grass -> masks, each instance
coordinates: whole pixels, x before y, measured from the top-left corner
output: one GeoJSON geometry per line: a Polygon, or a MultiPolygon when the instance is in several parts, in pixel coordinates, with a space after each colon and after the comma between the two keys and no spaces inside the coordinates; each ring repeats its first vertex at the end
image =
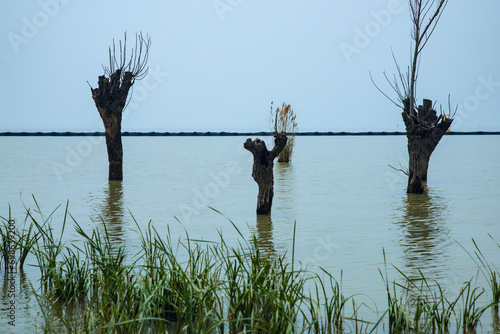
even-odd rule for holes
{"type": "MultiPolygon", "coordinates": [[[[51,222],[54,211],[46,218],[38,208],[27,213],[31,224],[18,235],[24,246],[19,248],[19,257],[25,256],[26,249],[35,256],[40,273],[40,288],[34,290],[45,321],[44,332],[161,333],[165,332],[186,333],[343,333],[351,332],[430,333],[449,333],[455,325],[464,332],[476,332],[483,314],[493,303],[484,305],[480,302],[485,290],[472,286],[472,280],[465,282],[459,292],[448,292],[435,281],[428,279],[420,272],[420,276],[411,278],[395,267],[400,276],[396,281],[389,278],[385,250],[383,254],[385,269],[380,271],[387,295],[387,307],[374,323],[359,318],[359,309],[367,305],[356,306],[355,295],[345,296],[342,287],[342,273],[338,282],[328,271],[321,269],[324,277],[295,266],[295,228],[290,262],[287,254],[262,253],[255,237],[247,241],[235,225],[229,220],[241,238],[237,246],[228,245],[220,232],[218,240],[210,242],[191,239],[187,233],[185,237],[173,240],[169,231],[162,236],[151,221],[143,228],[136,222],[141,247],[137,255],[127,255],[123,246],[114,246],[106,222],[100,221],[93,230],[87,231],[69,215],[67,203],[60,233],[55,234],[51,222]],[[63,234],[70,221],[74,226],[79,241],[63,243],[63,234]]],[[[476,245],[477,262],[489,277],[496,278],[497,274],[476,245]]]]}
{"type": "Polygon", "coordinates": [[[23,269],[26,258],[39,239],[39,234],[35,233],[34,226],[31,222],[26,230],[27,221],[30,216],[30,210],[28,209],[22,228],[16,228],[16,221],[12,219],[11,210],[9,206],[9,213],[8,218],[0,217],[2,224],[0,227],[0,255],[3,261],[0,261],[0,268],[2,263],[6,269],[8,267],[8,263],[12,256],[18,268],[23,269]]]}
{"type": "Polygon", "coordinates": [[[270,113],[270,117],[272,125],[276,133],[286,133],[288,138],[286,144],[284,148],[280,153],[278,157],[278,162],[290,162],[292,157],[294,144],[295,134],[297,128],[296,115],[290,105],[285,103],[282,104],[281,108],[279,107],[273,112],[273,102],[271,102],[270,113]]]}
{"type": "MultiPolygon", "coordinates": [[[[489,283],[490,288],[491,292],[491,305],[493,308],[494,312],[498,314],[499,310],[500,300],[500,275],[498,271],[488,262],[477,244],[474,239],[472,239],[475,249],[473,255],[468,251],[461,245],[459,244],[466,252],[478,266],[479,270],[489,283]]],[[[499,248],[500,248],[500,244],[496,243],[499,248]]],[[[494,238],[490,235],[489,235],[492,240],[494,238]]]]}
{"type": "Polygon", "coordinates": [[[461,314],[462,320],[462,328],[464,333],[471,331],[475,331],[479,325],[480,319],[482,315],[491,305],[478,306],[478,300],[481,295],[486,291],[477,287],[473,288],[471,285],[471,281],[466,282],[466,286],[462,288],[462,304],[463,306],[461,314]]]}
{"type": "Polygon", "coordinates": [[[427,278],[419,271],[420,276],[416,278],[411,278],[395,267],[403,279],[403,283],[388,280],[386,257],[384,253],[385,272],[380,271],[387,293],[388,307],[371,332],[375,331],[377,326],[387,319],[390,333],[448,333],[453,322],[465,333],[475,332],[480,322],[481,316],[492,304],[480,305],[479,299],[485,290],[477,287],[472,287],[472,279],[464,283],[458,294],[450,299],[448,294],[437,281],[432,281],[427,278]]]}
{"type": "Polygon", "coordinates": [[[319,276],[315,281],[315,290],[314,288],[315,295],[310,295],[308,300],[309,304],[308,306],[309,316],[307,319],[308,325],[315,333],[340,333],[343,331],[344,319],[344,313],[347,303],[352,297],[345,297],[342,292],[341,284],[335,280],[331,274],[322,269],[323,272],[327,275],[329,280],[327,285],[319,276]]]}

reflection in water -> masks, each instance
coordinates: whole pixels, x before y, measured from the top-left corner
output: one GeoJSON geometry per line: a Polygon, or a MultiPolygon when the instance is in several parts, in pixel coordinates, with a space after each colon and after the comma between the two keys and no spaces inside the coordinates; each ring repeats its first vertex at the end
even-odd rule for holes
{"type": "Polygon", "coordinates": [[[270,254],[274,254],[275,252],[273,240],[273,224],[270,215],[257,215],[256,225],[257,231],[256,237],[259,244],[259,248],[265,255],[270,254]]]}
{"type": "Polygon", "coordinates": [[[277,163],[275,166],[275,173],[274,177],[275,185],[275,192],[273,206],[275,213],[279,213],[281,217],[289,220],[287,221],[292,221],[296,219],[295,210],[296,206],[295,189],[294,185],[296,184],[295,176],[292,163],[277,163]]]}
{"type": "Polygon", "coordinates": [[[125,213],[124,213],[123,190],[123,185],[121,181],[109,181],[108,185],[103,190],[104,198],[96,205],[100,215],[100,219],[104,221],[109,234],[112,241],[119,242],[123,242],[123,226],[125,213]]]}
{"type": "Polygon", "coordinates": [[[442,277],[442,271],[444,260],[445,248],[448,244],[448,236],[450,232],[446,225],[444,212],[448,209],[446,203],[440,196],[424,194],[407,194],[404,200],[403,217],[400,224],[403,229],[404,236],[401,240],[401,244],[405,250],[405,259],[407,268],[409,268],[414,276],[419,276],[418,270],[422,270],[425,275],[432,275],[433,280],[442,277]]]}
{"type": "MultiPolygon", "coordinates": [[[[273,236],[273,226],[284,226],[279,224],[282,222],[289,222],[295,220],[295,212],[296,206],[294,188],[290,186],[295,183],[292,163],[275,163],[274,184],[274,195],[272,211],[275,217],[274,224],[270,215],[257,215],[256,222],[256,232],[255,234],[259,243],[259,248],[264,254],[276,255],[276,247],[273,236]]],[[[283,231],[280,229],[278,234],[282,235],[283,231]]]]}
{"type": "MultiPolygon", "coordinates": [[[[36,304],[35,297],[33,293],[33,283],[27,277],[23,268],[19,268],[13,273],[4,268],[1,273],[3,282],[0,295],[0,303],[2,312],[5,317],[2,321],[6,324],[10,321],[14,320],[14,324],[19,325],[19,321],[16,323],[16,309],[15,307],[12,315],[10,310],[12,310],[11,305],[17,306],[17,312],[22,313],[22,317],[30,318],[34,317],[32,312],[32,308],[23,306],[36,304]],[[21,305],[22,309],[21,311],[17,305],[21,305]]],[[[22,327],[21,324],[21,331],[26,331],[27,329],[22,327]]]]}

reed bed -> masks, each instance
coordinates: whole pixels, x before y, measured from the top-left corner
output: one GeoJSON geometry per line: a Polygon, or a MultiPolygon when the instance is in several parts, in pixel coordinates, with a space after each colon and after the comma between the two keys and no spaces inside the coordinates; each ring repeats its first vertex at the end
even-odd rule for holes
{"type": "Polygon", "coordinates": [[[273,102],[271,102],[270,113],[270,117],[271,123],[276,133],[285,133],[287,136],[287,142],[284,148],[280,153],[278,157],[278,162],[290,162],[292,157],[294,144],[295,136],[297,129],[296,115],[291,107],[291,105],[284,102],[281,107],[277,107],[275,111],[273,111],[273,102]]]}
{"type": "MultiPolygon", "coordinates": [[[[220,232],[218,240],[210,242],[191,239],[188,234],[173,241],[170,231],[161,236],[151,221],[143,228],[136,222],[141,247],[137,255],[127,255],[123,246],[115,246],[105,221],[97,222],[95,230],[87,231],[72,218],[66,205],[61,232],[56,235],[51,224],[52,214],[45,218],[38,209],[27,213],[31,225],[20,231],[19,258],[25,256],[26,249],[33,254],[40,272],[40,287],[33,289],[45,319],[44,332],[93,333],[373,333],[381,332],[398,333],[447,333],[452,332],[475,333],[481,324],[480,320],[484,312],[497,303],[481,304],[481,297],[486,290],[472,286],[473,279],[464,283],[463,287],[455,294],[447,292],[438,283],[427,278],[421,272],[418,278],[411,278],[395,267],[400,276],[394,280],[388,277],[387,262],[383,251],[385,266],[380,272],[387,294],[387,307],[372,323],[359,317],[359,309],[367,305],[356,306],[355,295],[345,296],[342,287],[342,278],[338,281],[322,268],[321,275],[294,266],[294,244],[289,262],[287,254],[278,255],[262,252],[255,237],[247,241],[235,225],[229,220],[241,237],[237,246],[228,245],[220,232]],[[63,243],[63,234],[70,220],[80,242],[63,243]]],[[[475,243],[477,262],[490,279],[498,278],[498,272],[486,260],[475,243]]],[[[493,333],[499,332],[498,312],[493,313],[493,333]]]]}

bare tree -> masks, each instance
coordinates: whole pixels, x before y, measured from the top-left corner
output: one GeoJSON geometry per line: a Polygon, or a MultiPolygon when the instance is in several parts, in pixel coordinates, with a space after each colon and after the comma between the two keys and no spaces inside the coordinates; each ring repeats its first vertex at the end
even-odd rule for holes
{"type": "Polygon", "coordinates": [[[271,212],[272,202],[274,194],[274,183],[273,172],[274,160],[284,148],[287,142],[287,135],[283,132],[279,133],[275,131],[274,141],[275,145],[271,151],[268,151],[265,142],[259,139],[251,140],[249,137],[244,144],[244,148],[251,152],[254,158],[252,176],[257,184],[259,189],[257,205],[257,214],[268,214],[271,212]]]}
{"type": "Polygon", "coordinates": [[[151,44],[151,39],[148,35],[136,34],[135,47],[131,49],[130,56],[127,55],[127,36],[125,32],[123,43],[120,39],[117,51],[114,39],[112,47],[109,47],[109,68],[103,65],[104,75],[98,77],[98,88],[92,88],[89,83],[91,90],[93,99],[104,124],[109,164],[109,180],[123,180],[123,151],[121,137],[121,124],[123,111],[126,107],[128,94],[130,89],[135,82],[145,77],[148,71],[147,63],[151,44]]]}
{"type": "Polygon", "coordinates": [[[430,100],[424,98],[423,105],[416,106],[416,97],[418,74],[421,54],[423,49],[429,40],[449,0],[409,0],[409,8],[412,25],[411,37],[412,41],[411,54],[411,62],[404,74],[393,55],[397,70],[397,75],[393,75],[391,79],[384,73],[385,78],[398,97],[397,102],[392,99],[387,95],[373,82],[379,91],[397,106],[403,110],[402,116],[405,123],[408,141],[409,163],[407,193],[424,193],[423,181],[427,180],[428,165],[430,157],[442,137],[448,130],[453,120],[454,115],[451,111],[450,101],[448,99],[448,115],[441,110],[439,117],[430,100]]]}

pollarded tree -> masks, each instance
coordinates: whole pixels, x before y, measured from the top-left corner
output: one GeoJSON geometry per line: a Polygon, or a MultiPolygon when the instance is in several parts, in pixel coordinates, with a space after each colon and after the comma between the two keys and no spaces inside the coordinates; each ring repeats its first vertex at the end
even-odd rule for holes
{"type": "Polygon", "coordinates": [[[135,48],[131,49],[130,56],[127,56],[127,38],[125,32],[124,41],[119,40],[118,50],[117,52],[115,42],[113,39],[113,46],[109,48],[109,68],[103,65],[104,75],[98,77],[98,88],[91,88],[92,96],[105,128],[105,133],[109,165],[109,180],[123,180],[123,151],[121,137],[121,124],[123,111],[126,107],[128,94],[130,89],[135,82],[145,77],[148,71],[147,63],[151,44],[151,39],[147,34],[145,38],[141,33],[136,35],[135,48]]]}
{"type": "Polygon", "coordinates": [[[389,83],[398,96],[398,103],[390,98],[375,85],[386,97],[403,110],[402,116],[405,123],[408,142],[409,164],[407,173],[408,178],[407,193],[424,193],[423,181],[427,180],[428,165],[430,157],[442,137],[448,130],[453,120],[450,104],[448,101],[449,111],[447,116],[442,112],[438,115],[432,104],[432,100],[424,99],[423,104],[417,107],[416,102],[416,87],[421,53],[433,32],[448,2],[447,0],[409,0],[410,15],[412,23],[411,40],[412,38],[411,63],[404,74],[395,60],[398,73],[392,81],[384,74],[389,83]]]}
{"type": "Polygon", "coordinates": [[[273,173],[274,159],[278,156],[285,146],[287,142],[287,137],[285,133],[281,133],[275,132],[274,147],[270,152],[267,148],[265,142],[259,139],[251,140],[249,137],[244,144],[244,148],[252,153],[254,159],[252,175],[259,188],[257,206],[257,214],[268,214],[271,212],[272,202],[274,194],[274,180],[273,173]]]}

